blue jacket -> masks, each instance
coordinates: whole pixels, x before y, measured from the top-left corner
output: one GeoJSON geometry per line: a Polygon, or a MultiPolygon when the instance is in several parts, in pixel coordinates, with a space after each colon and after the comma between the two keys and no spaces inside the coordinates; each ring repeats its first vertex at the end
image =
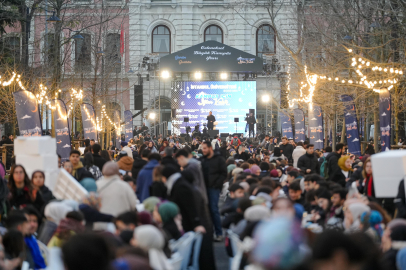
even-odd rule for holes
{"type": "Polygon", "coordinates": [[[137,181],[137,185],[136,194],[138,199],[142,202],[147,198],[150,197],[150,185],[151,187],[153,181],[152,177],[154,168],[160,164],[157,160],[151,160],[142,168],[138,175],[137,181]]]}

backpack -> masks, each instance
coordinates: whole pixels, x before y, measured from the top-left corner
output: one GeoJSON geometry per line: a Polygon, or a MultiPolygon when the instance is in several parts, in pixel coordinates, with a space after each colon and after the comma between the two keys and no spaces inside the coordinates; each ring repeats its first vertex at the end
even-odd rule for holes
{"type": "Polygon", "coordinates": [[[233,146],[238,146],[238,139],[236,138],[234,138],[232,142],[233,146]]]}
{"type": "Polygon", "coordinates": [[[219,150],[220,147],[219,146],[218,140],[215,144],[215,150],[219,150]]]}

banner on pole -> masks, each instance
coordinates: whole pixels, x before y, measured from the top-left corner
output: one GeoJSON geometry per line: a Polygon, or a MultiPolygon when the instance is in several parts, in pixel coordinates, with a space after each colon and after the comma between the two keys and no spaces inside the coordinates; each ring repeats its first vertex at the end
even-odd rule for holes
{"type": "Polygon", "coordinates": [[[293,139],[293,133],[292,128],[291,119],[287,111],[281,111],[281,119],[282,135],[283,137],[287,137],[289,139],[293,139]]]}
{"type": "Polygon", "coordinates": [[[69,160],[69,157],[71,149],[71,140],[69,123],[66,106],[63,100],[57,99],[53,99],[51,102],[55,108],[54,113],[54,118],[55,134],[57,145],[57,152],[61,157],[62,162],[69,160]]]}
{"type": "Polygon", "coordinates": [[[115,110],[114,112],[114,116],[115,132],[114,130],[115,144],[117,149],[121,149],[121,133],[120,116],[120,112],[117,110],[115,110]]]}
{"type": "Polygon", "coordinates": [[[84,139],[92,139],[96,141],[97,141],[97,137],[96,120],[95,112],[93,106],[87,103],[83,103],[81,106],[81,110],[83,126],[84,134],[84,139]]]}
{"type": "Polygon", "coordinates": [[[347,137],[348,151],[352,154],[357,155],[361,155],[360,141],[359,136],[355,105],[352,97],[347,95],[342,95],[340,100],[344,103],[345,107],[344,113],[345,119],[346,133],[347,137]]]}
{"type": "Polygon", "coordinates": [[[42,128],[39,110],[38,107],[38,103],[36,98],[33,93],[25,90],[21,90],[13,93],[14,98],[15,102],[16,112],[18,123],[20,136],[27,137],[38,136],[42,136],[42,128]]]}
{"type": "Polygon", "coordinates": [[[322,111],[321,107],[315,105],[311,106],[309,104],[309,127],[310,133],[309,137],[310,141],[310,144],[313,144],[315,149],[320,149],[320,150],[324,148],[324,137],[323,120],[322,111]]]}
{"type": "Polygon", "coordinates": [[[390,146],[391,124],[391,97],[389,91],[386,89],[381,89],[379,93],[379,102],[380,124],[380,135],[381,151],[386,151],[390,150],[390,146]]]}
{"type": "Polygon", "coordinates": [[[126,110],[125,112],[124,110],[125,126],[125,141],[128,142],[129,142],[130,139],[133,138],[133,128],[132,113],[130,110],[126,110]]]}
{"type": "Polygon", "coordinates": [[[299,109],[294,109],[294,113],[295,129],[295,136],[294,138],[295,142],[304,142],[305,140],[305,123],[304,114],[303,110],[299,109]]]}

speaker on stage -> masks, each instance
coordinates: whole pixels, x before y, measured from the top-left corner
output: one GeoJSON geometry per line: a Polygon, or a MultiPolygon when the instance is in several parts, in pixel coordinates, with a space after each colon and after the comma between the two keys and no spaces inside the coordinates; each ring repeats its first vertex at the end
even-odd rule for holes
{"type": "Polygon", "coordinates": [[[189,117],[185,117],[184,120],[185,123],[188,123],[189,121],[189,117]]]}
{"type": "Polygon", "coordinates": [[[234,118],[234,122],[236,123],[239,122],[239,118],[234,118]]]}
{"type": "Polygon", "coordinates": [[[219,135],[219,130],[208,130],[208,135],[209,133],[210,138],[213,138],[217,135],[219,135]]]}
{"type": "Polygon", "coordinates": [[[176,109],[172,109],[171,112],[171,116],[172,118],[176,118],[176,109]]]}

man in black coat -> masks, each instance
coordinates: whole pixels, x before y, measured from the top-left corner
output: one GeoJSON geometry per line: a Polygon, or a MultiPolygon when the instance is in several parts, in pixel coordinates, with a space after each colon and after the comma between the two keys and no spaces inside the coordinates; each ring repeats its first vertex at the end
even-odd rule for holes
{"type": "Polygon", "coordinates": [[[336,151],[329,154],[326,159],[327,161],[328,166],[327,167],[328,171],[327,173],[329,177],[328,176],[327,180],[330,180],[331,176],[335,174],[337,171],[341,170],[338,164],[338,161],[344,152],[344,144],[340,143],[339,142],[336,146],[336,151]]]}
{"type": "Polygon", "coordinates": [[[138,175],[140,171],[148,162],[148,156],[149,156],[151,152],[149,149],[145,149],[140,154],[141,158],[138,158],[134,159],[132,170],[131,169],[132,174],[132,178],[136,179],[137,180],[138,175]]]}
{"type": "Polygon", "coordinates": [[[292,154],[294,149],[293,147],[289,142],[287,138],[288,137],[282,137],[282,144],[279,146],[281,151],[282,151],[282,154],[288,159],[289,163],[293,163],[292,154]]]}
{"type": "Polygon", "coordinates": [[[93,146],[91,146],[91,149],[94,161],[94,165],[98,166],[101,172],[102,170],[104,165],[107,161],[103,158],[100,156],[101,146],[98,144],[93,144],[93,146]]]}
{"type": "Polygon", "coordinates": [[[255,136],[254,127],[255,123],[256,125],[256,120],[254,115],[252,114],[254,113],[250,113],[248,117],[247,118],[247,122],[249,129],[249,136],[250,138],[252,132],[253,137],[255,136]]]}
{"type": "Polygon", "coordinates": [[[314,153],[314,145],[312,144],[308,144],[306,150],[306,154],[302,155],[298,160],[297,166],[303,173],[308,174],[314,174],[312,173],[320,174],[320,165],[314,153]]]}
{"type": "Polygon", "coordinates": [[[172,147],[166,147],[164,150],[164,156],[161,160],[161,165],[164,165],[171,164],[177,168],[178,169],[180,169],[180,167],[176,160],[173,157],[173,153],[174,151],[172,147]]]}
{"type": "Polygon", "coordinates": [[[216,121],[215,117],[213,116],[211,111],[210,111],[208,116],[207,117],[207,126],[208,130],[213,130],[214,126],[214,122],[216,121]]]}
{"type": "Polygon", "coordinates": [[[207,189],[208,196],[209,202],[209,208],[215,230],[216,236],[215,241],[222,241],[222,230],[221,223],[220,214],[218,206],[219,199],[223,184],[226,179],[227,175],[227,167],[224,158],[219,154],[214,152],[210,141],[206,141],[202,143],[202,150],[204,157],[202,164],[202,169],[205,182],[207,189]]]}

